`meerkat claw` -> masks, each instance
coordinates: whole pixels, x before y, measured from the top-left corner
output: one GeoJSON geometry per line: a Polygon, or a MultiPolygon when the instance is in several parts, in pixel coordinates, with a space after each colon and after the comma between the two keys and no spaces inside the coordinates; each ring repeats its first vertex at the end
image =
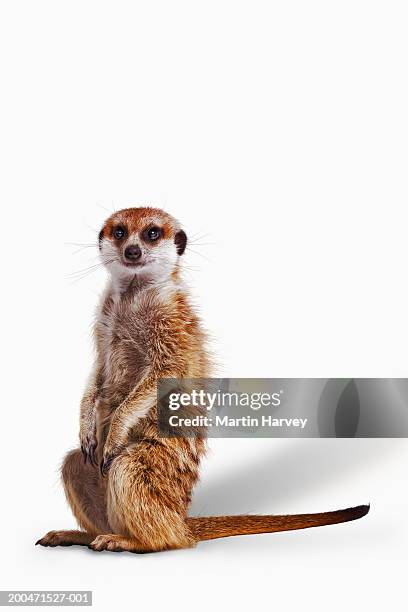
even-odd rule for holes
{"type": "Polygon", "coordinates": [[[88,442],[85,446],[85,444],[81,444],[81,451],[83,455],[84,459],[84,463],[86,464],[88,460],[93,467],[97,466],[96,454],[95,453],[98,444],[97,442],[91,443],[88,442]]]}
{"type": "Polygon", "coordinates": [[[103,477],[105,477],[107,474],[109,470],[113,460],[116,456],[112,455],[108,457],[103,459],[100,465],[100,470],[103,477]]]}
{"type": "Polygon", "coordinates": [[[95,443],[91,445],[89,451],[89,458],[90,462],[93,467],[96,467],[97,465],[96,453],[95,452],[98,444],[96,443],[95,443]]]}

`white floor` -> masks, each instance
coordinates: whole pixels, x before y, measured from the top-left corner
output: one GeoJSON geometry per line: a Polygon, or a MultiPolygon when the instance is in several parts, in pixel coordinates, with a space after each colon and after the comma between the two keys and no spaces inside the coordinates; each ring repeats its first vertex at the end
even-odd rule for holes
{"type": "Polygon", "coordinates": [[[1,589],[92,589],[95,610],[110,610],[116,604],[127,610],[150,606],[179,610],[219,608],[227,604],[240,611],[258,605],[264,608],[326,610],[399,608],[405,599],[407,548],[407,505],[406,468],[408,457],[408,442],[400,440],[212,440],[212,450],[206,462],[201,484],[196,491],[192,511],[197,514],[259,512],[283,513],[317,511],[370,502],[371,510],[367,517],[353,523],[296,532],[232,538],[203,543],[195,549],[150,555],[96,553],[80,547],[48,549],[33,546],[35,540],[49,529],[74,526],[55,472],[34,455],[26,467],[26,487],[21,487],[15,479],[10,478],[8,494],[3,495],[3,533],[1,555],[1,589]],[[31,478],[37,468],[41,467],[41,477],[31,478]]]}

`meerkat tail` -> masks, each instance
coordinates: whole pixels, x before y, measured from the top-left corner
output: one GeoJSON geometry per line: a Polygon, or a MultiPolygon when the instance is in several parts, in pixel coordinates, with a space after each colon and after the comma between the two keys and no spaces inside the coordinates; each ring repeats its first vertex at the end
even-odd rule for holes
{"type": "Polygon", "coordinates": [[[280,531],[296,530],[352,521],[364,517],[369,511],[370,505],[362,505],[355,507],[334,511],[311,514],[285,515],[248,515],[201,517],[187,517],[187,523],[195,538],[200,541],[232,536],[279,532],[280,531]]]}

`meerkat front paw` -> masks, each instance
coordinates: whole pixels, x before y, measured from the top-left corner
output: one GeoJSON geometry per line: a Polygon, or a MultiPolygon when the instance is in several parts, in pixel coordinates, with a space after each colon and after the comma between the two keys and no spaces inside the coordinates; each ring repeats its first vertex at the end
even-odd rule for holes
{"type": "Polygon", "coordinates": [[[100,464],[100,470],[103,477],[105,477],[107,474],[110,468],[112,462],[114,458],[114,456],[110,456],[110,457],[103,458],[100,464]]]}
{"type": "Polygon", "coordinates": [[[92,431],[80,436],[81,448],[84,458],[85,464],[89,460],[92,466],[96,467],[97,463],[96,456],[96,451],[98,444],[96,436],[96,431],[92,431]]]}
{"type": "Polygon", "coordinates": [[[103,477],[105,477],[107,474],[110,468],[113,461],[120,453],[120,449],[117,449],[117,450],[109,452],[104,451],[101,463],[100,464],[100,470],[103,477]]]}
{"type": "Polygon", "coordinates": [[[102,476],[106,476],[110,468],[113,461],[122,451],[125,446],[125,442],[123,440],[113,436],[112,431],[110,431],[106,440],[104,447],[100,468],[102,476]]]}

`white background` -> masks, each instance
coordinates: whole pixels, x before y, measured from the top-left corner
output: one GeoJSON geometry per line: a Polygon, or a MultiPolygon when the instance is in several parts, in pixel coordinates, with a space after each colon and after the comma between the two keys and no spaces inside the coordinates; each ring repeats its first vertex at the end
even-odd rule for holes
{"type": "Polygon", "coordinates": [[[111,209],[140,204],[160,205],[180,219],[195,242],[186,256],[187,276],[208,329],[224,375],[253,377],[407,377],[407,107],[407,4],[393,1],[178,1],[2,1],[0,20],[1,87],[2,325],[3,366],[1,436],[1,589],[94,589],[94,608],[191,610],[232,609],[326,610],[402,608],[406,581],[407,441],[398,440],[215,440],[193,503],[194,513],[284,513],[316,511],[372,502],[371,515],[358,522],[307,531],[227,539],[200,544],[196,549],[151,555],[95,553],[82,548],[35,549],[34,541],[51,529],[75,527],[58,479],[58,467],[66,450],[77,444],[78,405],[92,357],[90,331],[95,304],[105,278],[100,270],[73,284],[67,276],[95,262],[96,248],[77,250],[71,243],[95,243],[97,231],[111,209]]]}

